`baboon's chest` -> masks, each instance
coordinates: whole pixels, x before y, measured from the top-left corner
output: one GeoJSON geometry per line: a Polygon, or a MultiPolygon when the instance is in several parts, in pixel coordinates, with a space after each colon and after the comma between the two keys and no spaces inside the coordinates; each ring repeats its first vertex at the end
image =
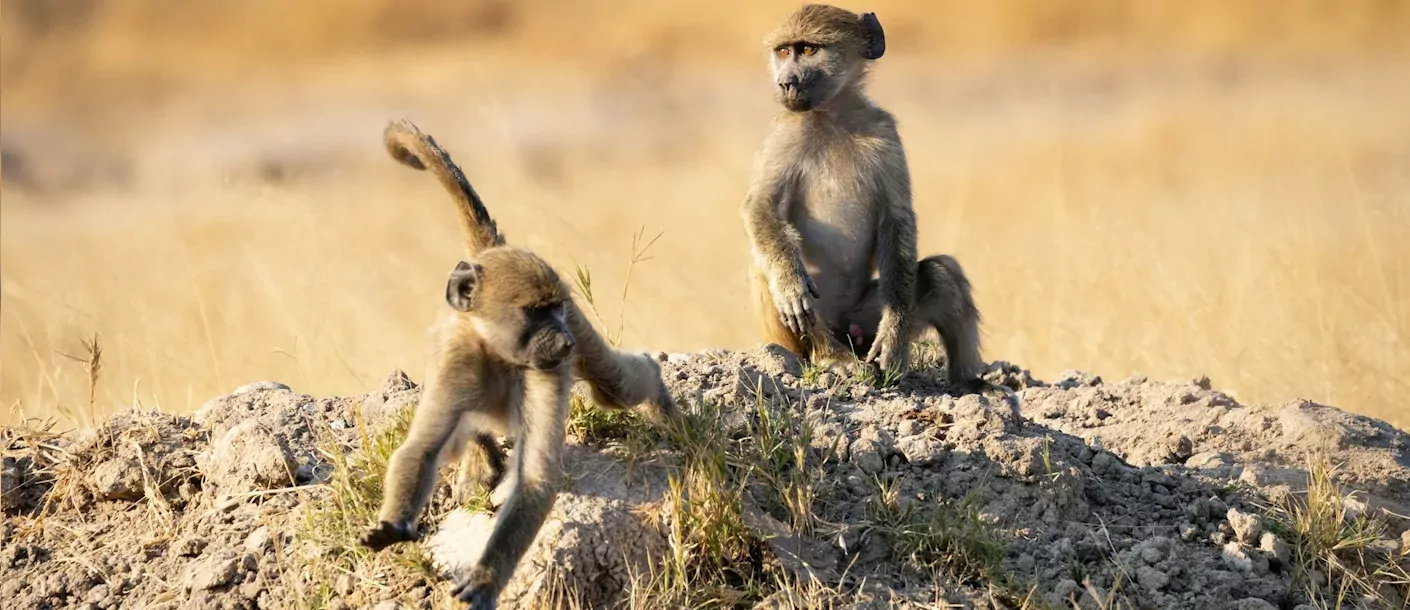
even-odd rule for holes
{"type": "Polygon", "coordinates": [[[801,235],[804,263],[822,291],[844,300],[859,287],[851,285],[850,278],[868,278],[875,243],[877,199],[872,186],[876,181],[865,158],[843,147],[830,147],[823,152],[805,159],[800,165],[790,212],[790,223],[801,235]]]}
{"type": "Polygon", "coordinates": [[[879,182],[871,159],[853,147],[842,143],[835,143],[808,155],[800,162],[792,213],[794,225],[811,225],[826,229],[835,238],[851,238],[843,241],[854,242],[863,237],[869,242],[876,216],[874,209],[877,203],[874,186],[879,182]]]}

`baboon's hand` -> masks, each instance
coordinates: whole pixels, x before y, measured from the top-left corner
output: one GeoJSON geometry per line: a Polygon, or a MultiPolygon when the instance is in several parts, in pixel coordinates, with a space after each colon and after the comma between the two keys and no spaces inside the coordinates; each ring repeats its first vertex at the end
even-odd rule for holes
{"type": "Polygon", "coordinates": [[[499,592],[495,586],[493,575],[487,570],[477,566],[464,578],[457,583],[452,593],[458,600],[466,603],[470,610],[495,610],[499,592]]]}
{"type": "Polygon", "coordinates": [[[770,281],[770,291],[781,320],[785,327],[798,336],[806,336],[815,316],[813,301],[819,297],[818,291],[810,276],[799,265],[796,278],[784,278],[776,277],[770,281]]]}
{"type": "Polygon", "coordinates": [[[401,524],[396,524],[381,520],[377,525],[363,533],[358,540],[359,544],[374,551],[379,551],[393,544],[418,540],[418,536],[412,527],[401,524]]]}

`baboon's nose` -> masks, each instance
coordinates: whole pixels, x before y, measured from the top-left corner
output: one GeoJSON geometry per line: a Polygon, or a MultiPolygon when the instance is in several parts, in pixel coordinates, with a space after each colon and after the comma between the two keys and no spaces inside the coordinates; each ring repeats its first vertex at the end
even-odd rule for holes
{"type": "Polygon", "coordinates": [[[575,341],[570,334],[566,333],[559,335],[553,346],[552,353],[552,358],[556,361],[560,361],[571,353],[575,345],[575,341]]]}

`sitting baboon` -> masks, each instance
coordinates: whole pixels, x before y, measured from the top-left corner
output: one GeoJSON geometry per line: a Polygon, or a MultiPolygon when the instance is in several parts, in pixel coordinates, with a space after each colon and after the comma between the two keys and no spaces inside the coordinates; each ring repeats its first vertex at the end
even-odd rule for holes
{"type": "Polygon", "coordinates": [[[756,159],[753,179],[741,211],[752,246],[752,282],[756,311],[764,338],[824,366],[849,368],[861,354],[880,370],[901,376],[908,370],[910,345],[926,329],[935,328],[945,348],[949,383],[970,388],[981,372],[979,316],[968,281],[956,259],[941,254],[917,261],[915,220],[906,156],[892,116],[864,95],[864,81],[871,63],[885,53],[885,36],[877,17],[812,3],[802,7],[766,36],[777,98],[783,107],[756,159]]]}

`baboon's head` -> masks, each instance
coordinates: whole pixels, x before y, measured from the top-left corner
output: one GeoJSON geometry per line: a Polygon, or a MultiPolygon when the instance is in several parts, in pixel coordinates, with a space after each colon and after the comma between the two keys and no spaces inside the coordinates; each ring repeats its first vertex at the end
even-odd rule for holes
{"type": "Polygon", "coordinates": [[[844,89],[858,84],[870,61],[881,57],[885,49],[884,33],[875,15],[871,13],[858,14],[832,6],[809,4],[796,11],[765,37],[764,43],[771,53],[771,64],[778,101],[792,112],[805,112],[824,105],[844,89]]]}
{"type": "Polygon", "coordinates": [[[483,251],[473,262],[462,261],[450,272],[445,299],[452,308],[464,313],[490,348],[506,361],[540,370],[556,369],[571,355],[575,342],[567,323],[567,300],[571,297],[552,267],[535,255],[525,250],[509,247],[501,247],[483,251]]]}

